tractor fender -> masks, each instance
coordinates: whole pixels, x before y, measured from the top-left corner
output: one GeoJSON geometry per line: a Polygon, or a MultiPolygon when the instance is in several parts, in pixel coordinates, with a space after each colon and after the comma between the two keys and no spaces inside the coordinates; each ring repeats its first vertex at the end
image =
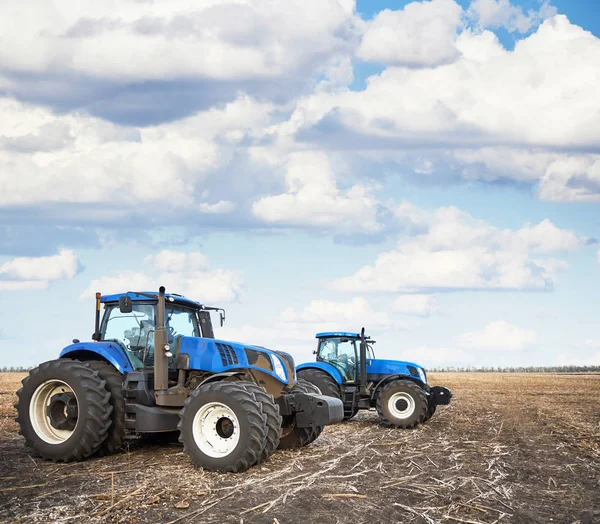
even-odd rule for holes
{"type": "Polygon", "coordinates": [[[394,380],[405,380],[410,381],[422,388],[426,396],[429,396],[430,392],[430,388],[420,380],[410,375],[406,374],[394,374],[386,377],[380,380],[372,390],[371,394],[371,398],[375,398],[378,390],[386,384],[394,380]]]}
{"type": "Polygon", "coordinates": [[[121,347],[117,343],[111,342],[80,342],[65,347],[60,353],[59,358],[69,358],[82,361],[91,360],[102,360],[106,361],[115,367],[121,374],[133,371],[133,368],[129,359],[121,347]]]}
{"type": "Polygon", "coordinates": [[[210,376],[201,382],[198,386],[199,387],[203,385],[208,383],[215,382],[234,376],[241,376],[245,375],[245,372],[239,371],[233,371],[231,372],[224,372],[215,374],[210,376]]]}
{"type": "Polygon", "coordinates": [[[337,383],[341,385],[343,383],[343,379],[340,372],[333,366],[325,362],[313,362],[309,363],[302,364],[296,367],[297,372],[302,370],[311,368],[320,370],[325,372],[329,374],[337,383]]]}

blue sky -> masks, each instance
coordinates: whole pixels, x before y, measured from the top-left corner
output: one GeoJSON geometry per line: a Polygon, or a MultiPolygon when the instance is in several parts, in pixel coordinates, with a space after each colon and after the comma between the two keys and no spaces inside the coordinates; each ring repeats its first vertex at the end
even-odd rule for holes
{"type": "Polygon", "coordinates": [[[281,3],[247,2],[130,2],[114,7],[93,2],[3,3],[0,30],[0,365],[31,365],[54,358],[72,338],[88,339],[93,329],[94,291],[109,293],[165,285],[170,290],[228,310],[227,324],[216,330],[219,337],[288,350],[301,362],[311,358],[315,332],[332,329],[359,330],[363,325],[378,341],[378,356],[414,360],[427,366],[600,364],[600,336],[597,332],[597,298],[600,292],[600,102],[600,9],[594,1],[435,0],[419,2],[325,0],[281,3]]]}

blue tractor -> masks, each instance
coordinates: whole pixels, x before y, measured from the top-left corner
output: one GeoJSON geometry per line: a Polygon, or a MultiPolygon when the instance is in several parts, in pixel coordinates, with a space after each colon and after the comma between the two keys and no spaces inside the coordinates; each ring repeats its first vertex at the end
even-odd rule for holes
{"type": "Polygon", "coordinates": [[[429,387],[425,369],[414,363],[401,361],[376,359],[374,353],[374,340],[366,336],[363,328],[360,333],[338,332],[317,333],[316,362],[302,364],[297,367],[298,377],[307,381],[319,388],[322,393],[342,400],[344,404],[344,419],[352,419],[360,409],[376,408],[382,421],[387,424],[402,428],[412,428],[430,418],[435,412],[437,405],[448,405],[452,397],[450,390],[442,386],[429,387]]]}
{"type": "Polygon", "coordinates": [[[343,407],[341,400],[321,395],[317,388],[296,378],[294,359],[286,353],[214,338],[210,311],[218,311],[223,325],[224,310],[205,306],[179,295],[167,294],[162,286],[158,293],[134,292],[105,296],[96,293],[96,320],[91,342],[75,340],[61,351],[59,359],[46,362],[31,371],[18,391],[17,420],[26,444],[39,456],[48,460],[68,462],[117,451],[128,436],[161,433],[176,434],[195,463],[205,469],[224,472],[239,472],[268,459],[277,448],[290,449],[308,444],[318,437],[324,425],[342,421],[343,407]],[[101,303],[105,309],[101,319],[101,303]]]}

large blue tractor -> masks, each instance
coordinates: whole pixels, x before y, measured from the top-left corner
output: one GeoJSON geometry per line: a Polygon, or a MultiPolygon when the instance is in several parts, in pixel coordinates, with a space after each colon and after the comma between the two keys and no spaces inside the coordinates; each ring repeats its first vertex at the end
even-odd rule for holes
{"type": "Polygon", "coordinates": [[[97,294],[95,331],[90,342],[75,340],[60,353],[59,359],[46,362],[31,371],[18,392],[17,421],[26,444],[44,459],[67,462],[110,453],[119,449],[128,435],[179,432],[179,438],[194,462],[205,469],[236,473],[264,460],[277,448],[290,449],[308,444],[318,437],[324,425],[341,421],[344,415],[341,400],[321,395],[317,388],[296,378],[294,359],[286,353],[249,345],[214,339],[210,310],[219,311],[223,323],[223,309],[208,307],[179,295],[168,295],[162,286],[158,293],[136,292],[105,296],[97,294]],[[105,309],[101,318],[101,303],[105,309]]]}
{"type": "Polygon", "coordinates": [[[441,386],[429,387],[425,369],[414,363],[401,361],[376,359],[373,346],[375,341],[364,335],[364,327],[360,333],[336,332],[317,333],[316,362],[302,364],[297,367],[298,377],[311,383],[325,394],[342,400],[344,404],[344,419],[349,419],[355,416],[360,409],[376,408],[382,421],[390,425],[403,428],[412,428],[430,418],[435,412],[437,405],[449,405],[452,395],[449,389],[441,386]]]}

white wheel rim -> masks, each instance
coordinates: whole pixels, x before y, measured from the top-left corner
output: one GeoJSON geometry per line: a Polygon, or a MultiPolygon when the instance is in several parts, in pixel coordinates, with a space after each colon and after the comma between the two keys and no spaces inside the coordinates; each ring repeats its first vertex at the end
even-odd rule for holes
{"type": "Polygon", "coordinates": [[[77,426],[78,420],[78,402],[74,391],[67,383],[56,379],[52,379],[46,381],[36,388],[32,396],[29,408],[29,416],[33,429],[38,437],[50,444],[60,444],[66,441],[74,432],[77,426]],[[56,395],[63,396],[63,400],[70,396],[74,399],[74,405],[77,410],[77,415],[75,425],[72,429],[62,429],[55,427],[49,415],[49,409],[52,403],[56,411],[61,416],[67,417],[67,405],[62,402],[52,401],[56,395]]]}
{"type": "Polygon", "coordinates": [[[194,417],[192,424],[192,431],[194,440],[201,452],[210,457],[215,458],[222,458],[227,456],[235,450],[239,442],[240,432],[238,418],[231,408],[224,404],[217,402],[214,402],[203,405],[198,411],[194,417]]]}
{"type": "Polygon", "coordinates": [[[405,392],[396,392],[388,399],[388,409],[392,415],[398,419],[407,419],[414,413],[416,406],[415,401],[411,395],[405,392]]]}

